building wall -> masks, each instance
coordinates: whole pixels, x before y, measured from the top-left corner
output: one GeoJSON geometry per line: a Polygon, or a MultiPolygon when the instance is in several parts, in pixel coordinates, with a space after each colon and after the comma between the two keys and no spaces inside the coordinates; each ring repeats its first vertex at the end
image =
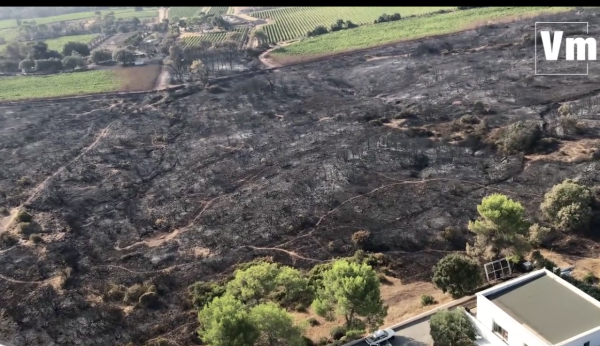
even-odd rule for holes
{"type": "Polygon", "coordinates": [[[558,345],[565,346],[584,346],[585,343],[589,341],[591,346],[600,346],[600,327],[585,333],[581,334],[575,337],[565,341],[558,345]]]}
{"type": "MultiPolygon", "coordinates": [[[[547,346],[549,344],[539,338],[528,329],[516,321],[511,317],[490,301],[485,296],[479,295],[477,297],[477,320],[481,323],[487,334],[493,334],[498,340],[499,338],[493,332],[493,323],[494,321],[501,327],[508,332],[508,342],[505,342],[510,346],[547,346]]],[[[482,335],[484,337],[490,342],[494,342],[492,338],[482,335]]],[[[590,344],[590,346],[600,346],[600,344],[594,345],[590,344]]],[[[584,346],[582,345],[568,345],[571,346],[584,346]]]]}

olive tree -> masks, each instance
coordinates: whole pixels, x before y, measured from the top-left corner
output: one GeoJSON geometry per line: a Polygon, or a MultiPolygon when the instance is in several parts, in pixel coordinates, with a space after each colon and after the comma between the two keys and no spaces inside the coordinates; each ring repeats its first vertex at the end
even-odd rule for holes
{"type": "Polygon", "coordinates": [[[540,207],[542,213],[545,219],[552,223],[556,229],[564,231],[572,231],[584,228],[588,225],[591,219],[592,213],[591,207],[592,197],[590,190],[586,187],[578,184],[568,179],[554,186],[549,192],[545,194],[544,199],[540,207]]]}

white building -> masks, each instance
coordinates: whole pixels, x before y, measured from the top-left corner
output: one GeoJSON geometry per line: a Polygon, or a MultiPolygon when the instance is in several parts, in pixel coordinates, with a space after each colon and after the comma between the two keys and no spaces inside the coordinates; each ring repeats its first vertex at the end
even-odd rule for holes
{"type": "Polygon", "coordinates": [[[548,270],[542,269],[498,285],[477,294],[477,307],[475,316],[467,314],[478,330],[480,337],[476,342],[479,346],[600,346],[600,302],[583,292],[548,270]]]}

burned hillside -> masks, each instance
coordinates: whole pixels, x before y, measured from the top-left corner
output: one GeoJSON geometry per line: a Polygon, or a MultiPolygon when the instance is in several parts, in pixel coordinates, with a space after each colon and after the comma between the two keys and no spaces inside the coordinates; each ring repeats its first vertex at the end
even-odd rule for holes
{"type": "MultiPolygon", "coordinates": [[[[542,195],[553,185],[569,177],[591,186],[598,184],[600,107],[600,68],[591,62],[588,76],[533,76],[533,20],[491,25],[457,35],[408,43],[311,63],[217,80],[207,88],[189,87],[171,93],[13,104],[0,106],[0,206],[3,214],[0,243],[0,332],[19,345],[139,345],[162,335],[186,345],[195,344],[196,312],[187,298],[187,287],[195,281],[218,279],[230,274],[234,265],[259,256],[274,256],[276,260],[305,268],[334,257],[353,254],[352,233],[363,229],[371,232],[370,250],[390,253],[399,260],[392,274],[405,281],[428,279],[432,265],[447,251],[463,251],[469,238],[465,224],[476,215],[476,205],[489,193],[500,192],[524,203],[534,221],[542,195]],[[448,226],[460,230],[449,239],[443,235],[448,226]]],[[[592,13],[570,13],[548,19],[590,22],[590,35],[600,34],[600,20],[592,13]]]]}

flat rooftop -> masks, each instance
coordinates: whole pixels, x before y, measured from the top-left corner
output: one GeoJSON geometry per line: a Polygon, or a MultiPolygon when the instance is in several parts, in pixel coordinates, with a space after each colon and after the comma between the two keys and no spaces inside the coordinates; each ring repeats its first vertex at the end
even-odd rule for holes
{"type": "Polygon", "coordinates": [[[587,300],[561,282],[547,275],[542,275],[485,296],[491,301],[517,321],[552,344],[557,344],[592,329],[600,327],[600,308],[587,300]]]}

